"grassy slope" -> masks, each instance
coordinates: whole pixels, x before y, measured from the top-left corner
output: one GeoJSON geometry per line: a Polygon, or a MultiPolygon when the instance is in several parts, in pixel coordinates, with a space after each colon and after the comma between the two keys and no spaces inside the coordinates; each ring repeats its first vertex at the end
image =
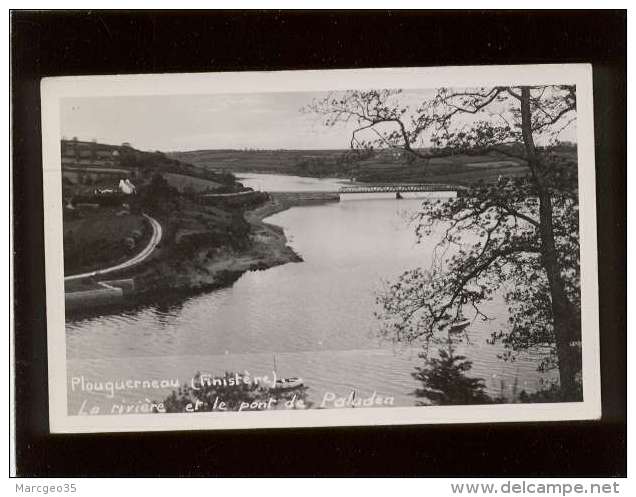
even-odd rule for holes
{"type": "Polygon", "coordinates": [[[65,274],[74,274],[82,272],[115,265],[128,259],[141,250],[148,242],[151,233],[149,225],[143,216],[136,214],[115,215],[122,209],[106,208],[97,209],[87,208],[75,210],[71,215],[66,212],[63,225],[64,237],[64,246],[65,274]],[[125,240],[132,237],[135,241],[135,246],[129,246],[125,240]]]}
{"type": "Polygon", "coordinates": [[[215,191],[223,186],[221,183],[210,180],[184,174],[172,173],[162,173],[163,177],[167,180],[170,185],[175,187],[180,191],[189,191],[198,193],[200,192],[215,191]]]}
{"type": "MultiPolygon", "coordinates": [[[[83,153],[92,153],[92,156],[81,158],[89,163],[80,165],[92,167],[99,165],[100,170],[109,167],[97,164],[101,159],[96,155],[106,153],[113,162],[112,167],[116,169],[134,169],[140,172],[143,176],[147,177],[156,172],[163,174],[170,178],[176,188],[185,186],[191,182],[195,190],[205,183],[205,188],[215,189],[219,188],[230,189],[236,184],[233,176],[215,174],[211,169],[198,167],[192,164],[170,157],[160,151],[148,152],[128,147],[98,143],[79,142],[83,153]],[[118,156],[112,156],[112,152],[117,152],[118,156]]],[[[97,186],[116,186],[118,182],[116,179],[104,179],[95,183],[91,181],[86,184],[77,183],[65,178],[64,187],[66,196],[90,192],[97,186]]],[[[62,140],[61,144],[63,156],[67,149],[72,148],[72,141],[62,140]]],[[[138,177],[135,182],[139,181],[138,177]]]]}

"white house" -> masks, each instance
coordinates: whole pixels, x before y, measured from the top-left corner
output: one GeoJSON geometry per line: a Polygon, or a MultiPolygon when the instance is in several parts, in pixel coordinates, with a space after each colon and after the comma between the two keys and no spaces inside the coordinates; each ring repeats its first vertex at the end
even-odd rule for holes
{"type": "Polygon", "coordinates": [[[131,183],[129,179],[120,179],[119,186],[119,190],[123,193],[128,195],[136,193],[136,187],[131,183]]]}

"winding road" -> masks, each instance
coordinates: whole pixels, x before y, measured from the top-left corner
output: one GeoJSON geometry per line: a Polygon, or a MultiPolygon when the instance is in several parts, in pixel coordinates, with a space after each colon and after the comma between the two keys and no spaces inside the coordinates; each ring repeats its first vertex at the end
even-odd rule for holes
{"type": "Polygon", "coordinates": [[[84,278],[98,276],[114,272],[120,270],[125,269],[140,263],[150,256],[162,239],[162,228],[159,222],[153,218],[145,214],[142,215],[150,222],[153,232],[150,240],[147,246],[140,252],[132,258],[115,266],[90,272],[73,275],[65,277],[64,280],[67,281],[76,280],[84,278]]]}

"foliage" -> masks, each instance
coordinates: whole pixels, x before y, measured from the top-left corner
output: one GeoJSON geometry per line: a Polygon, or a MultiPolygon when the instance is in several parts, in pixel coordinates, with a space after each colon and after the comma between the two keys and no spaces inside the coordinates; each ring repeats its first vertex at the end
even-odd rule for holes
{"type": "MultiPolygon", "coordinates": [[[[529,393],[524,390],[520,392],[518,401],[522,403],[546,403],[561,402],[565,400],[563,392],[557,384],[551,384],[549,387],[532,393],[529,393]]],[[[582,392],[579,384],[579,390],[578,394],[582,399],[582,392]]]]}
{"type": "MultiPolygon", "coordinates": [[[[413,377],[422,382],[422,386],[413,393],[418,397],[424,397],[434,404],[439,405],[454,405],[487,404],[493,402],[484,391],[485,387],[483,379],[466,376],[472,367],[472,362],[467,360],[465,356],[455,355],[451,346],[448,350],[440,349],[438,353],[440,358],[429,358],[427,353],[419,354],[421,358],[425,359],[426,367],[417,367],[413,377]]],[[[428,405],[420,401],[418,405],[428,405]]]]}
{"type": "Polygon", "coordinates": [[[195,404],[199,400],[201,407],[198,411],[211,411],[216,400],[225,402],[228,411],[235,411],[239,409],[242,403],[249,403],[256,402],[267,403],[271,397],[277,401],[271,406],[280,407],[286,401],[294,401],[295,405],[302,405],[306,408],[311,407],[311,403],[307,401],[307,387],[301,386],[295,388],[282,390],[278,389],[270,389],[260,384],[252,382],[247,383],[242,381],[234,383],[230,381],[237,377],[244,379],[244,375],[239,375],[227,371],[221,379],[226,380],[220,385],[215,385],[201,380],[201,373],[197,373],[194,378],[194,384],[198,385],[196,390],[190,385],[185,385],[174,391],[163,401],[165,411],[173,413],[186,411],[186,406],[195,404]]]}
{"type": "MultiPolygon", "coordinates": [[[[383,322],[382,334],[400,341],[413,341],[419,338],[434,339],[437,332],[446,328],[455,317],[458,306],[468,305],[476,318],[491,319],[480,307],[483,302],[491,300],[494,294],[502,292],[509,309],[509,320],[504,328],[493,333],[491,341],[503,341],[509,351],[505,357],[517,351],[534,347],[553,347],[555,341],[549,288],[541,260],[541,241],[537,227],[538,207],[536,198],[531,193],[532,184],[525,178],[503,179],[494,185],[479,184],[473,187],[469,195],[461,195],[454,199],[425,201],[415,218],[418,241],[438,235],[441,239],[436,247],[433,263],[428,272],[418,268],[404,273],[378,299],[381,309],[379,316],[383,322]]],[[[570,197],[564,196],[555,201],[556,236],[558,251],[567,292],[573,302],[580,302],[578,226],[578,206],[570,197]]],[[[541,368],[554,368],[556,359],[553,352],[542,362],[541,368]]]]}
{"type": "Polygon", "coordinates": [[[158,215],[167,215],[180,208],[179,193],[177,189],[171,186],[162,175],[154,172],[149,183],[139,188],[139,193],[134,200],[135,206],[151,213],[155,213],[158,215]]]}
{"type": "MultiPolygon", "coordinates": [[[[452,342],[448,342],[448,348],[439,348],[438,353],[439,358],[431,358],[427,352],[422,353],[418,356],[425,361],[425,367],[417,367],[413,377],[422,382],[422,387],[415,390],[413,395],[427,399],[418,403],[418,405],[462,405],[516,403],[539,403],[562,402],[568,400],[567,396],[558,384],[551,382],[548,387],[530,393],[524,390],[518,391],[517,378],[513,382],[511,393],[506,393],[505,382],[501,381],[501,393],[497,396],[491,396],[486,393],[484,379],[468,376],[472,366],[472,362],[462,355],[455,355],[452,346],[452,342]]],[[[578,394],[582,397],[579,384],[578,394]]]]}
{"type": "Polygon", "coordinates": [[[534,347],[548,348],[552,351],[541,364],[541,368],[558,367],[564,398],[580,399],[580,389],[576,382],[580,371],[580,289],[577,162],[568,147],[558,146],[561,131],[576,121],[576,87],[567,85],[461,89],[439,88],[432,98],[423,99],[415,106],[404,103],[401,90],[373,90],[337,92],[313,103],[306,109],[323,117],[326,127],[346,123],[355,127],[351,137],[351,147],[370,149],[379,147],[402,150],[421,160],[443,157],[497,153],[527,164],[528,174],[514,178],[501,177],[493,184],[476,184],[453,199],[426,201],[416,220],[418,238],[440,236],[430,269],[417,268],[403,274],[378,299],[383,336],[399,341],[439,341],[440,334],[467,304],[478,318],[489,320],[481,305],[502,292],[510,310],[509,324],[492,334],[491,341],[502,341],[507,348],[506,359],[516,351],[534,347]],[[426,149],[419,146],[426,137],[434,147],[426,149]]]}

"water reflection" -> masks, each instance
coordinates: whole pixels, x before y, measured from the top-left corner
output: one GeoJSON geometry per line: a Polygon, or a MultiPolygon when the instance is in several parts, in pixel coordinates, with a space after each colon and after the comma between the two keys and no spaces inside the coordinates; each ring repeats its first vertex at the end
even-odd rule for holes
{"type": "Polygon", "coordinates": [[[253,173],[236,173],[237,178],[244,186],[252,188],[257,191],[277,192],[300,191],[337,191],[340,187],[352,184],[347,180],[331,178],[318,178],[282,175],[253,173]]]}

